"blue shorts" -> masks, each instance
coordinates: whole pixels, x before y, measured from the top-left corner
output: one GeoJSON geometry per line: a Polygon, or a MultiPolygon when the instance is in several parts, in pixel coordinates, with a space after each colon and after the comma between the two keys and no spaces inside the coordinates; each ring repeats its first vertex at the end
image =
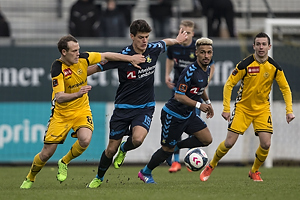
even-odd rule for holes
{"type": "Polygon", "coordinates": [[[180,140],[181,136],[184,132],[188,134],[189,135],[193,135],[194,133],[199,131],[207,127],[206,123],[201,119],[199,115],[198,115],[193,111],[190,117],[186,119],[180,119],[173,116],[169,114],[162,109],[161,114],[161,122],[162,126],[161,135],[161,145],[166,146],[173,148],[180,140]]]}
{"type": "Polygon", "coordinates": [[[130,109],[122,109],[116,108],[114,111],[112,116],[110,120],[110,134],[109,139],[119,140],[120,139],[124,136],[128,135],[129,137],[132,133],[132,128],[136,126],[140,126],[144,127],[147,131],[149,131],[152,120],[153,115],[155,108],[153,107],[146,107],[148,108],[130,109]]]}

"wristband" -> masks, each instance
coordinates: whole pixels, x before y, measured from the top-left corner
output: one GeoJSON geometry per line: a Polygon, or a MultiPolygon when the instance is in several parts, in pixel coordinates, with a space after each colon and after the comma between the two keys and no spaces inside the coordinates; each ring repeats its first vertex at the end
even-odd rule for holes
{"type": "Polygon", "coordinates": [[[211,103],[210,99],[209,99],[204,102],[207,104],[211,104],[211,103]]]}
{"type": "Polygon", "coordinates": [[[99,70],[103,71],[103,66],[99,63],[97,63],[97,66],[101,69],[99,70]]]}
{"type": "Polygon", "coordinates": [[[200,109],[201,103],[199,102],[197,102],[195,107],[199,109],[200,109]]]}

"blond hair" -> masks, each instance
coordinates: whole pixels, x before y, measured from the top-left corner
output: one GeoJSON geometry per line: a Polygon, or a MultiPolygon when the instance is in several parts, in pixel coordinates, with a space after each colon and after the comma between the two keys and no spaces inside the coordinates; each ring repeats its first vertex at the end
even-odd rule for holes
{"type": "Polygon", "coordinates": [[[194,29],[195,25],[195,23],[193,21],[189,20],[182,20],[180,24],[182,26],[184,26],[189,27],[194,29]]]}
{"type": "Polygon", "coordinates": [[[196,43],[196,48],[197,48],[201,45],[212,45],[213,43],[214,42],[210,39],[205,37],[200,37],[202,38],[197,39],[195,45],[196,43]]]}

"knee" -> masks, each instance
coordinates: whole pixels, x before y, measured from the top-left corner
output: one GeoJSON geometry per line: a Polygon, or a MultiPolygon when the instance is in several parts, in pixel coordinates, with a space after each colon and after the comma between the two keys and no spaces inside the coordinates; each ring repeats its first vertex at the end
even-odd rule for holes
{"type": "Polygon", "coordinates": [[[40,159],[44,162],[46,162],[52,157],[53,153],[51,152],[44,152],[42,151],[39,156],[40,156],[40,159]]]}
{"type": "Polygon", "coordinates": [[[202,141],[202,142],[204,146],[209,146],[212,142],[213,141],[212,138],[209,138],[204,141],[202,141]]]}
{"type": "Polygon", "coordinates": [[[144,138],[140,138],[142,137],[138,138],[132,138],[132,142],[134,146],[134,147],[138,147],[141,146],[144,140],[144,138]]]}
{"type": "Polygon", "coordinates": [[[110,147],[108,147],[105,152],[107,157],[110,158],[111,158],[117,153],[117,149],[110,147]]]}
{"type": "Polygon", "coordinates": [[[83,148],[87,148],[89,146],[90,142],[90,140],[82,140],[84,141],[79,141],[79,145],[83,148]]]}
{"type": "Polygon", "coordinates": [[[234,143],[228,141],[224,141],[226,142],[224,143],[225,147],[229,149],[233,147],[234,145],[234,143]]]}
{"type": "Polygon", "coordinates": [[[267,150],[270,148],[271,144],[271,142],[264,142],[266,143],[261,143],[260,145],[262,149],[267,150]]]}

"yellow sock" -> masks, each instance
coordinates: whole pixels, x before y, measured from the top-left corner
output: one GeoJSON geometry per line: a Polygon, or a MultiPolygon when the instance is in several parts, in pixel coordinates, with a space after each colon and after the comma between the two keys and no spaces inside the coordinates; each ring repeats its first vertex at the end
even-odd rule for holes
{"type": "Polygon", "coordinates": [[[88,148],[86,147],[84,148],[80,146],[78,139],[73,145],[70,150],[62,159],[63,163],[68,164],[70,163],[70,161],[79,156],[88,148]]]}
{"type": "Polygon", "coordinates": [[[226,148],[225,145],[225,141],[224,141],[220,143],[215,153],[213,158],[210,162],[210,164],[212,168],[216,167],[219,161],[230,149],[231,148],[226,148]]]}
{"type": "Polygon", "coordinates": [[[31,168],[27,176],[28,179],[30,179],[30,181],[35,181],[35,178],[36,176],[46,163],[47,162],[44,162],[40,159],[39,154],[41,153],[38,153],[34,158],[31,168]]]}
{"type": "Polygon", "coordinates": [[[256,156],[252,167],[251,170],[252,174],[253,173],[259,170],[260,166],[263,164],[266,159],[268,155],[269,149],[264,149],[260,146],[259,146],[256,152],[256,156]]]}

